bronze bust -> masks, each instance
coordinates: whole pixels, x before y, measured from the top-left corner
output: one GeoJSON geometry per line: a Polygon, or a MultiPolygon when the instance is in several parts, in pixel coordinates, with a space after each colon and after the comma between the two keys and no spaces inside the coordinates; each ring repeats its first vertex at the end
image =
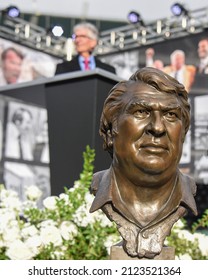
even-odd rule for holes
{"type": "Polygon", "coordinates": [[[193,179],[181,172],[178,167],[182,152],[183,143],[190,124],[190,106],[188,102],[188,94],[183,85],[173,78],[158,69],[146,67],[135,72],[128,81],[121,81],[112,88],[104,104],[100,126],[100,134],[104,141],[104,149],[108,151],[112,158],[112,163],[109,169],[98,172],[94,174],[91,187],[91,191],[95,196],[90,212],[102,209],[109,219],[115,222],[123,241],[123,248],[129,256],[143,258],[153,258],[161,252],[165,239],[170,233],[175,222],[186,214],[189,209],[197,216],[196,204],[194,197],[196,193],[196,185],[193,179]]]}

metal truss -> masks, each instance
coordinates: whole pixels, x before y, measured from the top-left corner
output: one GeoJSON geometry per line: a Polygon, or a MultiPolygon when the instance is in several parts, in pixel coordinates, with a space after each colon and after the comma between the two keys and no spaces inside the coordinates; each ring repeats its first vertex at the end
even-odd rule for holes
{"type": "MultiPolygon", "coordinates": [[[[108,54],[132,49],[164,41],[170,39],[182,37],[202,32],[208,28],[208,7],[188,12],[188,15],[181,16],[179,17],[173,16],[169,18],[160,19],[146,24],[130,24],[101,32],[99,42],[96,51],[98,55],[108,54]]],[[[72,39],[61,36],[62,37],[55,37],[45,29],[32,23],[19,18],[11,18],[2,14],[1,13],[0,37],[16,42],[29,47],[67,60],[71,59],[73,52],[73,46],[72,39]]]]}
{"type": "Polygon", "coordinates": [[[4,38],[39,51],[42,51],[49,54],[57,57],[64,58],[70,60],[71,52],[70,54],[70,49],[69,45],[72,46],[72,40],[64,37],[63,36],[59,37],[55,37],[49,32],[45,29],[30,22],[24,20],[20,18],[13,18],[3,15],[2,15],[0,27],[0,37],[4,38]]]}
{"type": "Polygon", "coordinates": [[[98,54],[107,54],[116,52],[123,51],[148,45],[167,40],[187,36],[193,34],[200,33],[208,28],[208,6],[188,13],[188,15],[179,17],[173,16],[169,18],[160,19],[146,24],[129,24],[125,26],[101,32],[98,50],[98,54]]]}

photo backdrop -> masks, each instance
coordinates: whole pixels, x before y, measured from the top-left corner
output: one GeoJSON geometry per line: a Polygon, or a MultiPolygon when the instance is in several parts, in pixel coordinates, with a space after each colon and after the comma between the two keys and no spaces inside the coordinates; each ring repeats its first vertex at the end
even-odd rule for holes
{"type": "MultiPolygon", "coordinates": [[[[53,77],[54,75],[57,63],[61,61],[61,59],[52,56],[36,50],[34,48],[34,50],[16,43],[10,41],[2,38],[0,38],[0,74],[2,74],[2,66],[1,55],[3,51],[10,47],[12,47],[16,49],[22,53],[24,57],[23,62],[21,68],[21,73],[19,78],[19,82],[26,82],[34,80],[39,78],[46,77],[53,77]]],[[[5,83],[4,85],[0,79],[0,87],[5,85],[5,83]]]]}

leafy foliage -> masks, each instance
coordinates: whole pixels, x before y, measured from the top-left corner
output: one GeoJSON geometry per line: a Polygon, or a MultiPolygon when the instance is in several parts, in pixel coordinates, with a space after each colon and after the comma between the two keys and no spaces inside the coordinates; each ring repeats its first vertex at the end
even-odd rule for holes
{"type": "Polygon", "coordinates": [[[197,229],[202,228],[208,228],[208,209],[206,209],[201,218],[196,221],[192,226],[192,232],[196,232],[197,229]]]}

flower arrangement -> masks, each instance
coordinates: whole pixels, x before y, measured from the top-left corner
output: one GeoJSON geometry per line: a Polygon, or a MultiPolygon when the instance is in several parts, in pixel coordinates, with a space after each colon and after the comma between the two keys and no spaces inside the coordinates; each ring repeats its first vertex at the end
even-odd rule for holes
{"type": "Polygon", "coordinates": [[[43,208],[39,210],[37,203],[41,195],[40,190],[35,186],[31,186],[26,190],[27,200],[23,202],[20,201],[16,192],[10,190],[6,190],[3,185],[0,188],[0,259],[23,260],[27,260],[31,259],[38,260],[44,260],[103,259],[107,259],[109,254],[109,247],[115,242],[119,240],[115,227],[112,224],[102,212],[98,211],[94,214],[88,213],[94,196],[89,193],[89,188],[93,173],[94,150],[92,150],[87,146],[84,156],[84,163],[83,170],[78,181],[76,181],[73,187],[66,190],[58,196],[51,196],[46,198],[43,202],[43,208]]]}
{"type": "Polygon", "coordinates": [[[171,235],[167,237],[165,244],[167,245],[175,248],[175,251],[176,259],[197,260],[208,260],[208,232],[202,231],[196,231],[193,227],[192,231],[187,228],[186,223],[184,219],[182,219],[175,223],[175,224],[172,229],[171,234],[171,235]]]}
{"type": "MultiPolygon", "coordinates": [[[[42,193],[37,186],[29,186],[26,192],[27,200],[22,203],[19,199],[17,193],[11,190],[6,190],[2,184],[0,187],[0,259],[3,260],[98,260],[109,258],[109,250],[112,245],[120,241],[120,237],[114,224],[108,220],[101,210],[90,215],[89,210],[92,203],[93,197],[89,192],[90,185],[93,173],[95,152],[87,146],[86,150],[83,154],[84,159],[83,170],[78,181],[75,182],[73,187],[69,189],[65,188],[64,192],[57,196],[51,196],[46,198],[43,202],[43,208],[38,208],[37,205],[42,193]]],[[[180,259],[208,259],[208,237],[201,233],[193,234],[185,230],[185,223],[177,222],[172,231],[171,236],[167,238],[166,244],[176,248],[176,256],[180,259]]]]}

